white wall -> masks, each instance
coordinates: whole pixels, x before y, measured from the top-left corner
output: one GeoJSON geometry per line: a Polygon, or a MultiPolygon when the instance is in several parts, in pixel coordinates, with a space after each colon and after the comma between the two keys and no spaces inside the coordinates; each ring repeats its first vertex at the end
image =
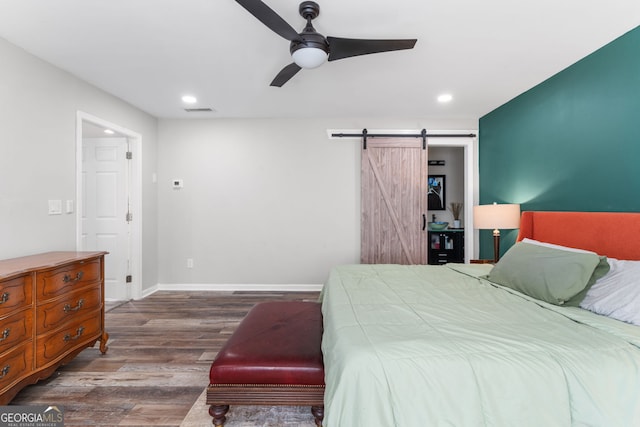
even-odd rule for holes
{"type": "Polygon", "coordinates": [[[322,284],[331,266],[359,261],[360,171],[359,141],[350,140],[328,140],[326,129],[476,129],[478,122],[469,120],[377,119],[269,119],[159,120],[120,100],[0,39],[0,259],[54,250],[75,250],[75,214],[47,215],[47,199],[75,200],[75,148],[76,112],[81,111],[142,134],[143,291],[153,291],[158,283],[180,286],[190,284],[322,284]],[[175,191],[169,186],[174,178],[184,178],[185,189],[175,191]],[[186,268],[187,257],[195,260],[193,269],[186,268]],[[158,183],[153,184],[151,177],[157,171],[158,183]]]}
{"type": "Polygon", "coordinates": [[[157,132],[156,119],[120,100],[0,39],[0,146],[0,259],[56,250],[75,250],[76,238],[75,214],[47,215],[47,203],[48,199],[75,200],[76,184],[76,112],[80,110],[143,134],[143,287],[151,287],[157,283],[157,219],[156,186],[150,181],[157,164],[156,148],[157,132]]]}
{"type": "Polygon", "coordinates": [[[360,146],[357,140],[329,140],[327,129],[464,129],[477,129],[477,122],[451,122],[429,123],[418,120],[358,119],[219,119],[215,120],[159,120],[158,174],[159,182],[159,281],[163,286],[177,288],[191,284],[320,284],[324,282],[331,267],[338,264],[358,263],[360,255],[360,146]],[[171,188],[172,179],[184,179],[184,189],[176,190],[171,188]],[[193,268],[186,268],[189,257],[194,260],[193,268]]]}

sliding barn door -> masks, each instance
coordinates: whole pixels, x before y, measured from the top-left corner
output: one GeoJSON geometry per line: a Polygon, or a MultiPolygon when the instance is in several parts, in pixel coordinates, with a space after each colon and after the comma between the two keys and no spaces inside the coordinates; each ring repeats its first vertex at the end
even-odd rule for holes
{"type": "Polygon", "coordinates": [[[427,264],[427,233],[424,228],[427,194],[427,150],[423,148],[422,138],[367,139],[366,148],[362,148],[361,170],[361,263],[368,264],[392,263],[397,264],[427,264]]]}

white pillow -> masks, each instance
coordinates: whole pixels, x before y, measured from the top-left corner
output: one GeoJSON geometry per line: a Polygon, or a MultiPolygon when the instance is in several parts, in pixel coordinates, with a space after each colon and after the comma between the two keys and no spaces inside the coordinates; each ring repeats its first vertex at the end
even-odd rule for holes
{"type": "Polygon", "coordinates": [[[622,321],[640,326],[640,261],[619,260],[608,258],[610,270],[606,275],[599,279],[595,283],[589,290],[580,305],[584,309],[622,321]]]}
{"type": "Polygon", "coordinates": [[[582,249],[575,248],[564,246],[539,241],[527,238],[525,238],[521,241],[526,243],[558,249],[572,252],[585,253],[596,253],[594,252],[582,249]]]}

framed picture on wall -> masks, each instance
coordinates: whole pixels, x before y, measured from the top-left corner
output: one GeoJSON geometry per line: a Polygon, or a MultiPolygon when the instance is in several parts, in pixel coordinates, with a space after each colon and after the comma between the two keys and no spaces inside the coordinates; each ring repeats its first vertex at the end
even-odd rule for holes
{"type": "Polygon", "coordinates": [[[428,175],[428,210],[446,210],[446,197],[445,175],[428,175]]]}

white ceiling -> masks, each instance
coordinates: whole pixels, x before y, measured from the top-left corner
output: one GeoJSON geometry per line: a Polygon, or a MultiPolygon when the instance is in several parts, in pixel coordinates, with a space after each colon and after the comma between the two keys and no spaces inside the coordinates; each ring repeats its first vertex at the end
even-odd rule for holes
{"type": "MultiPolygon", "coordinates": [[[[122,99],[155,116],[163,118],[198,117],[354,117],[478,118],[639,25],[640,1],[636,0],[438,0],[317,0],[322,10],[314,23],[315,29],[326,36],[361,38],[418,38],[415,49],[350,58],[328,63],[317,69],[303,70],[280,89],[268,85],[281,68],[290,63],[288,42],[268,29],[233,0],[0,0],[0,37],[122,99]],[[214,113],[186,113],[179,97],[189,92],[200,100],[195,106],[214,108],[214,113]],[[450,104],[440,105],[435,98],[445,91],[455,96],[450,104]]],[[[298,0],[264,0],[296,29],[303,29],[304,21],[298,14],[298,0]]]]}

